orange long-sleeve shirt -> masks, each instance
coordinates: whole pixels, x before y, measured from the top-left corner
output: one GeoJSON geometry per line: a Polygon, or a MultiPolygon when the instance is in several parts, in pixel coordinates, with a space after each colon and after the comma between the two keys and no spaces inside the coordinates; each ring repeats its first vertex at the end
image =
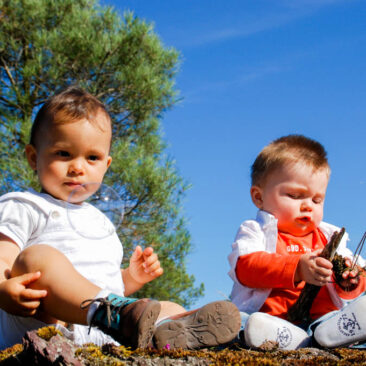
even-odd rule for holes
{"type": "MultiPolygon", "coordinates": [[[[236,274],[239,281],[245,286],[255,288],[272,288],[272,291],[262,306],[260,311],[285,319],[289,309],[297,300],[305,284],[304,280],[297,284],[294,283],[294,278],[297,266],[301,255],[322,248],[326,245],[327,241],[321,230],[317,230],[303,237],[296,237],[289,234],[279,232],[277,242],[276,253],[269,253],[262,251],[249,254],[239,257],[236,268],[236,274]]],[[[324,285],[319,292],[312,305],[310,312],[310,316],[314,320],[327,313],[337,309],[330,297],[327,289],[324,285]]],[[[355,298],[363,292],[366,288],[366,278],[360,277],[359,285],[352,291],[346,292],[336,285],[337,292],[343,299],[348,300],[355,298]]]]}

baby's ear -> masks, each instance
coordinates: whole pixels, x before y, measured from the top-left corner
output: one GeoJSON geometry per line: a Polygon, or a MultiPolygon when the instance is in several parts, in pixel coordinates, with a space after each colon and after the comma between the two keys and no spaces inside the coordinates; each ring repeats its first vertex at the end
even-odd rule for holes
{"type": "Polygon", "coordinates": [[[252,186],[250,190],[251,197],[253,202],[256,206],[258,209],[262,209],[263,207],[262,193],[262,189],[258,186],[252,186]]]}
{"type": "Polygon", "coordinates": [[[110,156],[108,156],[107,163],[107,170],[111,164],[112,160],[112,157],[110,156]]]}
{"type": "Polygon", "coordinates": [[[26,154],[27,160],[32,170],[36,171],[37,169],[37,153],[36,149],[33,145],[29,144],[27,144],[25,148],[25,152],[26,154]]]}

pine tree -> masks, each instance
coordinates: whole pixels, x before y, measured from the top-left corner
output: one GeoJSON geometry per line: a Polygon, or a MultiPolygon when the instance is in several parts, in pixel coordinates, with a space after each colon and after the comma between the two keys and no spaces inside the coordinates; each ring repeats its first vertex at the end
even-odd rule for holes
{"type": "Polygon", "coordinates": [[[150,24],[139,19],[129,12],[121,16],[112,8],[101,6],[94,0],[0,0],[0,122],[0,153],[1,193],[29,187],[39,189],[36,177],[28,167],[24,158],[24,147],[28,142],[32,118],[47,98],[55,92],[70,85],[78,85],[84,88],[104,102],[113,119],[112,165],[105,182],[116,190],[128,204],[119,233],[127,261],[135,245],[153,245],[160,258],[166,274],[144,287],[138,295],[172,300],[189,307],[203,292],[203,283],[195,288],[194,277],[186,273],[185,259],[191,248],[191,240],[184,217],[180,213],[181,201],[188,186],[178,173],[174,162],[165,153],[165,144],[161,136],[161,118],[164,112],[177,101],[177,93],[174,87],[174,77],[178,69],[179,56],[176,50],[164,47],[150,24]]]}

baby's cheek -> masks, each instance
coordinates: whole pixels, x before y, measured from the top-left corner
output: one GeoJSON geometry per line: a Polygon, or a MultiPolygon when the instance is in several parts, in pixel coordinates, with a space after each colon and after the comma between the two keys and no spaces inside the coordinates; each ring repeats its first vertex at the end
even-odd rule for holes
{"type": "Polygon", "coordinates": [[[321,221],[322,221],[323,215],[323,211],[319,212],[316,212],[313,219],[315,227],[318,227],[321,221]]]}

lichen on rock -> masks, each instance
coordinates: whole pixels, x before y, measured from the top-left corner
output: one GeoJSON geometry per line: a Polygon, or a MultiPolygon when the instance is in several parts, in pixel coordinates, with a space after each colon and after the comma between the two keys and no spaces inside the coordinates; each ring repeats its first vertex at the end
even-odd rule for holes
{"type": "Polygon", "coordinates": [[[130,366],[134,365],[155,366],[167,366],[250,365],[254,366],[265,365],[269,366],[286,365],[349,365],[353,364],[366,365],[366,352],[360,350],[344,348],[325,350],[314,348],[305,348],[294,351],[279,350],[276,346],[255,350],[247,349],[236,343],[232,344],[226,348],[213,348],[194,351],[179,349],[170,350],[166,349],[158,350],[152,348],[132,350],[123,346],[118,346],[107,344],[101,347],[91,344],[87,344],[80,347],[57,332],[50,327],[36,331],[27,332],[23,339],[23,344],[16,345],[0,352],[0,366],[27,366],[31,365],[70,366],[130,366]]]}

